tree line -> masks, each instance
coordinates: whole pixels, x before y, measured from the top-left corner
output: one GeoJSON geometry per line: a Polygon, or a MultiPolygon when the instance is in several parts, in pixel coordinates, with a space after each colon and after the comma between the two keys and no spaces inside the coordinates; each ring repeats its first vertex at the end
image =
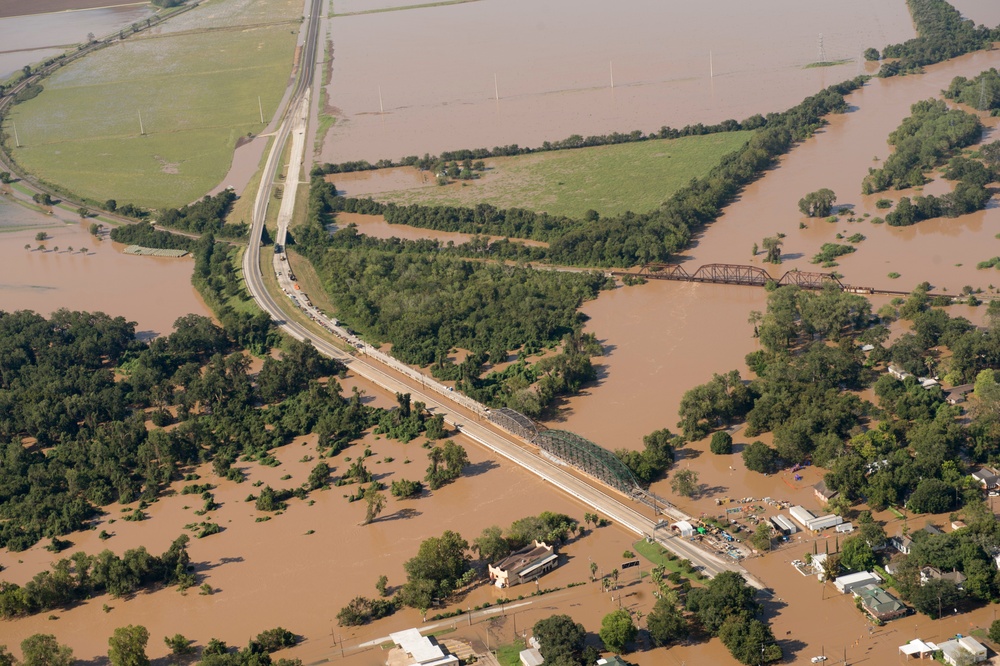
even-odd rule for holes
{"type": "Polygon", "coordinates": [[[320,164],[315,165],[311,172],[312,177],[340,173],[410,166],[423,170],[437,171],[443,163],[521,155],[543,152],[666,139],[757,129],[765,124],[765,118],[758,113],[741,122],[731,119],[712,125],[690,124],[680,129],[663,126],[658,132],[645,133],[639,130],[626,133],[614,132],[608,134],[587,136],[572,135],[563,140],[545,141],[538,148],[522,147],[515,144],[485,148],[446,151],[434,156],[426,153],[421,158],[414,155],[403,157],[398,160],[382,159],[373,164],[363,160],[320,164]]]}
{"type": "MultiPolygon", "coordinates": [[[[245,238],[249,230],[249,226],[243,222],[226,225],[226,218],[237,198],[233,190],[228,188],[213,196],[206,195],[201,200],[181,207],[161,209],[155,213],[156,217],[155,224],[187,233],[202,234],[211,233],[219,237],[236,239],[245,238]]],[[[119,206],[114,200],[109,200],[105,206],[121,215],[141,220],[149,218],[151,213],[147,210],[130,203],[119,206]],[[107,204],[114,204],[113,208],[107,204]]]]}
{"type": "Polygon", "coordinates": [[[584,220],[574,220],[515,209],[502,211],[486,205],[469,208],[445,206],[401,206],[335,196],[335,191],[324,198],[323,206],[331,212],[343,211],[385,215],[388,221],[435,229],[496,236],[545,240],[550,244],[546,250],[535,249],[541,260],[556,264],[580,266],[632,266],[648,262],[667,261],[671,255],[687,246],[693,233],[715,219],[745,185],[757,178],[796,142],[805,139],[823,124],[825,115],[846,111],[844,96],[864,84],[866,77],[858,77],[826,89],[784,112],[768,114],[744,147],[723,157],[720,163],[705,177],[693,180],[655,211],[639,214],[630,212],[606,218],[593,214],[584,220]]]}
{"type": "Polygon", "coordinates": [[[960,12],[944,0],[906,0],[918,36],[905,42],[886,46],[881,53],[882,59],[896,59],[882,64],[878,76],[885,77],[921,71],[924,66],[940,62],[974,51],[992,48],[992,42],[1000,40],[1000,27],[991,30],[983,26],[976,27],[971,20],[963,19],[960,12]]]}

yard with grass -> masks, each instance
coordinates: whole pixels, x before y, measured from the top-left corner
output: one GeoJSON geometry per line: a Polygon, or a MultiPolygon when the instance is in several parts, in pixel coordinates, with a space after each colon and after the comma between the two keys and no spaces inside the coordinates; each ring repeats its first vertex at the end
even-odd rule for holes
{"type": "Polygon", "coordinates": [[[751,130],[539,153],[485,160],[489,170],[480,180],[453,183],[445,186],[431,185],[376,194],[374,198],[385,202],[472,206],[478,203],[487,203],[500,208],[516,207],[579,218],[591,208],[605,217],[630,211],[639,213],[653,210],[693,178],[706,175],[724,155],[738,149],[751,137],[751,130]]]}
{"type": "Polygon", "coordinates": [[[290,0],[212,0],[149,33],[138,35],[81,59],[43,81],[44,90],[38,97],[13,107],[11,115],[17,126],[22,147],[12,151],[19,164],[32,174],[63,189],[98,202],[110,199],[158,208],[191,203],[220,183],[228,172],[238,139],[261,131],[259,96],[266,121],[273,115],[288,83],[301,16],[301,4],[290,0]],[[140,112],[144,134],[140,134],[140,112]]]}

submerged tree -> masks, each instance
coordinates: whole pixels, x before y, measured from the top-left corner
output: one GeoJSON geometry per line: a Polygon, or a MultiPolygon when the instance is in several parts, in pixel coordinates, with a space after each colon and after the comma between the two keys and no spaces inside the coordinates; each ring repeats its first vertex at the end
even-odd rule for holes
{"type": "Polygon", "coordinates": [[[366,515],[364,525],[370,524],[381,513],[385,506],[386,500],[385,496],[379,492],[378,484],[374,482],[365,490],[364,497],[366,504],[366,515]]]}
{"type": "Polygon", "coordinates": [[[780,237],[776,236],[764,238],[762,242],[765,253],[765,257],[763,261],[766,263],[781,264],[781,247],[783,243],[780,237]]]}
{"type": "Polygon", "coordinates": [[[836,194],[831,190],[827,188],[823,188],[817,191],[809,193],[798,202],[799,211],[810,217],[825,217],[829,215],[836,200],[836,194]]]}

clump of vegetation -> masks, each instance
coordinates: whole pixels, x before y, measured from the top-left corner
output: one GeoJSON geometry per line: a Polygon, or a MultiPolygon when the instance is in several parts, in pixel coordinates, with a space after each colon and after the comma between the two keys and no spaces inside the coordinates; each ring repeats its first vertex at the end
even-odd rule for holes
{"type": "Polygon", "coordinates": [[[811,263],[816,264],[821,263],[828,264],[834,261],[838,257],[855,252],[856,248],[850,245],[846,245],[833,243],[824,243],[821,247],[820,252],[813,256],[811,263]]]}
{"type": "Polygon", "coordinates": [[[823,188],[817,191],[809,193],[798,202],[798,207],[801,213],[810,217],[825,217],[830,215],[833,205],[836,201],[836,195],[831,189],[823,188]]]}
{"type": "Polygon", "coordinates": [[[184,589],[195,583],[195,576],[187,571],[191,560],[186,549],[190,537],[182,535],[160,556],[152,556],[142,547],[126,551],[121,558],[107,549],[95,557],[81,552],[55,563],[50,571],[41,572],[22,587],[12,583],[0,583],[0,618],[9,619],[55,610],[99,594],[107,593],[116,598],[127,597],[143,587],[155,585],[177,585],[184,589]]]}
{"type": "Polygon", "coordinates": [[[896,148],[880,169],[870,168],[862,184],[862,194],[871,194],[892,187],[899,189],[919,186],[926,183],[924,172],[942,164],[959,149],[975,143],[981,137],[982,125],[975,115],[961,110],[950,109],[941,100],[929,99],[911,105],[911,113],[889,137],[888,142],[896,148]]]}
{"type": "Polygon", "coordinates": [[[891,208],[893,204],[891,200],[883,198],[881,198],[876,201],[876,208],[883,210],[891,208]]]}
{"type": "Polygon", "coordinates": [[[419,481],[414,481],[405,479],[401,479],[392,482],[391,487],[391,494],[395,497],[402,499],[418,496],[423,490],[423,484],[419,481]]]}
{"type": "Polygon", "coordinates": [[[680,443],[680,439],[666,429],[659,429],[643,437],[644,450],[640,452],[626,449],[617,449],[614,454],[627,466],[639,483],[647,486],[654,481],[660,479],[673,462],[675,446],[680,443]]]}
{"type": "Polygon", "coordinates": [[[897,279],[900,277],[900,273],[896,272],[890,272],[887,276],[891,279],[897,279]]]}
{"type": "Polygon", "coordinates": [[[978,262],[976,267],[978,270],[982,270],[992,268],[996,268],[1000,269],[1000,255],[984,261],[978,262]]]}

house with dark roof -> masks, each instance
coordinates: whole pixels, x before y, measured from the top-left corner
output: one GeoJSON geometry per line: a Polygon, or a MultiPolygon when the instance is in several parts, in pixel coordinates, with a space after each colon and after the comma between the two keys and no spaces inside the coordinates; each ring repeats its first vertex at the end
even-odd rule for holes
{"type": "Polygon", "coordinates": [[[824,481],[822,480],[813,486],[814,493],[819,501],[824,505],[834,498],[839,494],[838,491],[828,488],[824,481]]]}
{"type": "Polygon", "coordinates": [[[1000,485],[1000,478],[995,471],[986,467],[984,467],[971,474],[972,478],[985,490],[996,490],[1000,485]]]}
{"type": "Polygon", "coordinates": [[[537,578],[558,566],[558,556],[553,546],[535,540],[532,544],[510,555],[494,565],[488,565],[489,576],[496,586],[500,588],[508,587],[532,580],[537,578]]]}
{"type": "Polygon", "coordinates": [[[947,572],[942,572],[939,568],[928,566],[924,566],[920,572],[920,577],[921,585],[924,585],[933,580],[945,580],[953,582],[957,587],[961,589],[963,584],[968,578],[961,572],[957,571],[947,572]]]}

